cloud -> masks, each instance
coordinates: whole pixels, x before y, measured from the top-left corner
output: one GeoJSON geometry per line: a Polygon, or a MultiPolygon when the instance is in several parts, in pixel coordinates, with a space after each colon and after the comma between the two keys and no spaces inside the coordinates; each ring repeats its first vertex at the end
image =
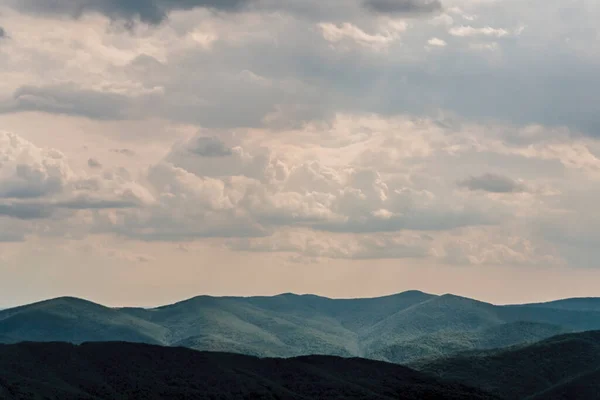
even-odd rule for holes
{"type": "Polygon", "coordinates": [[[134,20],[138,18],[145,23],[158,24],[165,20],[171,11],[184,10],[191,10],[197,8],[204,8],[219,11],[229,12],[236,11],[252,3],[254,0],[125,0],[58,0],[49,2],[44,0],[14,0],[13,5],[18,9],[34,13],[64,15],[76,18],[84,14],[93,13],[100,13],[112,19],[134,20]]]}
{"type": "Polygon", "coordinates": [[[14,86],[42,88],[72,83],[71,94],[31,94],[32,99],[12,99],[0,106],[4,111],[35,110],[107,120],[158,118],[210,128],[300,126],[313,120],[326,120],[336,113],[374,112],[391,117],[403,113],[432,117],[438,112],[448,112],[479,121],[490,119],[525,124],[567,126],[594,137],[599,132],[597,55],[587,43],[590,38],[581,33],[593,30],[594,10],[584,5],[572,11],[588,28],[579,30],[559,18],[554,5],[545,9],[544,16],[553,22],[543,24],[520,7],[514,13],[504,14],[501,1],[463,5],[468,15],[477,14],[477,25],[465,19],[467,14],[448,9],[440,21],[427,13],[423,19],[413,20],[404,32],[393,31],[389,23],[403,21],[395,16],[366,13],[360,1],[331,0],[326,7],[315,1],[262,1],[250,12],[221,15],[199,10],[171,14],[168,23],[132,34],[106,28],[106,21],[92,18],[58,23],[48,18],[15,15],[23,29],[17,40],[2,45],[12,54],[1,63],[4,73],[20,70],[1,93],[16,92],[14,86]],[[434,37],[449,42],[443,51],[435,51],[427,41],[434,37]],[[445,38],[451,28],[456,35],[472,35],[463,41],[445,38]],[[43,85],[45,73],[51,73],[57,85],[43,85]],[[328,27],[331,41],[325,40],[319,24],[328,27]],[[519,26],[528,26],[518,38],[519,26]],[[578,66],[565,64],[574,58],[578,66]],[[534,50],[549,49],[546,55],[534,50]],[[279,51],[271,52],[275,42],[279,51]],[[281,41],[284,36],[294,40],[281,41]]]}
{"type": "Polygon", "coordinates": [[[4,38],[8,37],[6,32],[4,28],[0,26],[0,40],[4,39],[4,38]]]}
{"type": "MultiPolygon", "coordinates": [[[[383,176],[376,168],[385,168],[385,156],[371,166],[364,165],[372,162],[360,156],[353,164],[324,163],[330,157],[322,156],[315,159],[309,155],[317,152],[324,137],[322,132],[306,128],[287,133],[285,137],[299,139],[298,146],[288,145],[284,153],[273,143],[249,140],[249,136],[233,134],[219,137],[202,134],[188,141],[177,144],[163,160],[150,168],[145,179],[156,201],[143,208],[123,211],[122,217],[103,221],[104,229],[142,240],[177,240],[196,237],[264,237],[283,229],[298,227],[315,231],[345,234],[372,234],[388,232],[421,231],[446,231],[467,226],[486,225],[498,223],[501,212],[474,205],[452,204],[440,194],[383,176]],[[294,154],[296,159],[285,157],[294,154]]],[[[371,123],[382,129],[382,121],[376,118],[363,120],[365,127],[347,125],[341,117],[334,125],[330,144],[333,154],[344,153],[346,144],[334,144],[336,140],[348,138],[348,132],[364,129],[371,123]]],[[[384,137],[397,138],[397,128],[389,126],[378,140],[384,137]]],[[[357,137],[357,146],[362,140],[365,151],[372,145],[357,137]]],[[[411,143],[416,144],[419,139],[408,132],[411,143]]],[[[398,144],[388,143],[390,150],[402,146],[398,144]]]]}
{"type": "Polygon", "coordinates": [[[447,45],[446,41],[443,40],[436,37],[429,39],[427,43],[428,43],[428,45],[436,47],[443,47],[447,46],[447,45]]]}
{"type": "Polygon", "coordinates": [[[493,28],[488,26],[480,28],[475,28],[471,26],[460,26],[458,27],[454,27],[449,30],[449,32],[452,36],[465,37],[470,37],[485,36],[490,37],[501,38],[510,35],[510,32],[504,29],[500,28],[493,28]]]}
{"type": "Polygon", "coordinates": [[[188,144],[187,148],[189,152],[202,157],[225,157],[233,155],[233,151],[217,138],[213,137],[196,137],[192,142],[188,144]]]}
{"type": "Polygon", "coordinates": [[[386,48],[393,42],[399,38],[399,33],[406,29],[406,24],[400,23],[396,23],[393,29],[380,33],[370,34],[350,23],[345,23],[338,25],[330,23],[322,23],[318,25],[322,32],[323,36],[327,41],[335,44],[349,40],[361,46],[375,50],[381,50],[386,48]]]}
{"type": "Polygon", "coordinates": [[[89,167],[94,169],[98,169],[102,168],[102,164],[96,159],[94,158],[90,158],[87,163],[89,167]]]}
{"type": "Polygon", "coordinates": [[[62,218],[69,217],[72,212],[83,210],[94,210],[117,209],[138,207],[145,202],[150,201],[151,196],[139,185],[118,174],[111,174],[109,170],[105,175],[91,177],[77,173],[73,170],[64,154],[54,149],[40,148],[12,133],[0,131],[0,215],[25,220],[46,219],[62,213],[62,218]]]}
{"type": "Polygon", "coordinates": [[[73,174],[66,162],[62,153],[52,149],[41,149],[13,134],[0,131],[0,199],[27,199],[43,197],[61,192],[73,174]]]}
{"type": "Polygon", "coordinates": [[[9,217],[24,220],[30,220],[47,218],[51,217],[54,211],[49,205],[37,203],[13,203],[10,202],[6,203],[0,203],[0,216],[9,217]]]}
{"type": "Polygon", "coordinates": [[[106,120],[125,119],[129,105],[129,97],[119,94],[83,89],[71,84],[62,84],[49,86],[23,86],[16,90],[10,100],[0,103],[0,113],[8,113],[32,111],[37,111],[49,113],[82,116],[95,119],[106,120]]]}
{"type": "Polygon", "coordinates": [[[574,142],[571,136],[540,127],[518,127],[472,124],[459,119],[421,119],[406,117],[389,118],[370,115],[339,115],[327,124],[315,123],[280,131],[275,135],[263,129],[224,131],[204,129],[193,138],[174,144],[169,153],[135,174],[105,164],[102,171],[72,169],[63,153],[38,147],[12,134],[2,135],[0,188],[11,188],[11,196],[0,199],[0,215],[23,226],[19,233],[35,235],[64,235],[71,231],[81,236],[96,234],[113,235],[133,240],[175,242],[215,239],[224,241],[229,249],[240,251],[287,253],[300,259],[376,259],[429,258],[441,263],[484,265],[497,263],[530,264],[558,262],[560,255],[544,258],[546,239],[511,225],[521,221],[527,226],[535,226],[538,216],[574,206],[556,203],[564,189],[554,179],[562,174],[597,174],[600,161],[591,154],[590,139],[581,138],[574,142]],[[468,168],[485,168],[493,163],[498,172],[461,179],[468,168]],[[527,192],[527,196],[479,196],[475,191],[502,193],[527,192]],[[506,178],[517,173],[528,181],[536,181],[535,191],[522,181],[506,178]],[[57,176],[52,186],[48,177],[57,176]],[[456,190],[457,184],[469,190],[456,190]],[[19,171],[17,165],[29,166],[19,171]]]}
{"type": "Polygon", "coordinates": [[[419,13],[432,13],[442,9],[442,3],[438,0],[364,0],[363,4],[365,8],[378,13],[385,14],[396,14],[419,13]]]}
{"type": "Polygon", "coordinates": [[[492,173],[488,173],[478,176],[474,176],[458,182],[459,186],[475,191],[484,191],[494,193],[516,193],[528,191],[528,187],[523,182],[514,180],[508,177],[492,173]]]}

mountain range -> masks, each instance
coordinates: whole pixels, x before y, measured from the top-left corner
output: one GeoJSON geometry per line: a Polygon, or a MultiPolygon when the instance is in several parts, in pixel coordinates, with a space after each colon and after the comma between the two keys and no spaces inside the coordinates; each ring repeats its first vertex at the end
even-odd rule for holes
{"type": "Polygon", "coordinates": [[[328,356],[305,356],[285,359],[256,357],[230,353],[200,352],[182,347],[165,347],[138,343],[110,342],[74,344],[51,342],[40,343],[26,342],[0,346],[0,398],[4,400],[37,399],[59,400],[144,399],[176,398],[181,399],[338,399],[442,399],[567,400],[600,398],[600,330],[560,335],[534,343],[501,349],[471,351],[448,357],[421,360],[406,366],[365,359],[328,356]]]}
{"type": "Polygon", "coordinates": [[[417,369],[442,378],[460,382],[480,388],[505,399],[528,399],[532,400],[553,399],[600,399],[600,330],[580,333],[560,335],[532,344],[484,351],[474,351],[445,358],[415,362],[411,366],[417,369]]]}
{"type": "Polygon", "coordinates": [[[283,399],[287,400],[330,399],[364,399],[383,400],[387,399],[476,400],[499,399],[495,396],[459,383],[452,383],[399,365],[356,358],[348,359],[329,356],[309,356],[287,359],[261,359],[249,356],[221,353],[205,353],[179,347],[165,347],[143,344],[107,342],[77,345],[62,343],[23,343],[11,345],[0,345],[0,398],[4,400],[39,399],[53,400],[210,399],[283,399]]]}
{"type": "Polygon", "coordinates": [[[64,297],[0,311],[0,343],[61,341],[71,343],[121,341],[168,346],[181,346],[203,351],[230,352],[262,357],[294,357],[313,354],[365,358],[396,363],[407,363],[423,359],[438,359],[467,351],[492,349],[531,343],[560,334],[600,329],[600,298],[570,299],[546,303],[500,306],[452,295],[437,296],[417,291],[410,291],[395,295],[368,299],[332,299],[311,295],[284,294],[271,297],[219,297],[201,296],[174,304],[155,308],[110,308],[81,299],[64,297]]]}

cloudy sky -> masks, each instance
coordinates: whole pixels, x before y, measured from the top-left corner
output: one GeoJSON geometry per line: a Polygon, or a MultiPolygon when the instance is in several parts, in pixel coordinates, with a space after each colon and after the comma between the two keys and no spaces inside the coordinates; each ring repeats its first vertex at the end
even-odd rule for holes
{"type": "Polygon", "coordinates": [[[75,295],[111,305],[157,305],[201,294],[226,295],[274,294],[284,292],[313,293],[335,297],[373,296],[415,289],[436,293],[449,292],[499,303],[542,300],[573,296],[600,296],[600,87],[600,3],[596,0],[77,0],[0,0],[0,308],[60,295],[75,295]]]}

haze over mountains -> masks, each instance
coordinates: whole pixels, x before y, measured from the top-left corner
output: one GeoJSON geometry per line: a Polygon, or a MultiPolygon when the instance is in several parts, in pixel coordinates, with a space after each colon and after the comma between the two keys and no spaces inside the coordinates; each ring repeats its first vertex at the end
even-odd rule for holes
{"type": "Polygon", "coordinates": [[[270,297],[216,297],[202,296],[174,304],[151,309],[133,308],[110,308],[76,298],[60,298],[0,311],[0,343],[14,343],[25,341],[59,341],[77,343],[93,341],[124,341],[173,346],[183,346],[198,350],[229,352],[265,357],[291,357],[314,354],[369,358],[397,363],[405,363],[424,358],[437,358],[471,350],[483,350],[530,343],[563,333],[600,329],[600,299],[571,299],[554,302],[513,306],[498,306],[452,295],[435,296],[417,291],[411,291],[390,296],[367,299],[332,299],[311,295],[286,294],[270,297]]]}

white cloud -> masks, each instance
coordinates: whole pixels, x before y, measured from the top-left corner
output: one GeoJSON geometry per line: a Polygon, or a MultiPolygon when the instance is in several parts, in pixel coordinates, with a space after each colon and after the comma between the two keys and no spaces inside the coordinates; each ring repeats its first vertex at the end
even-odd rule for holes
{"type": "Polygon", "coordinates": [[[128,179],[121,173],[108,171],[102,175],[93,175],[89,176],[82,172],[78,173],[72,170],[65,155],[54,149],[40,148],[12,133],[0,132],[0,214],[24,220],[47,218],[60,211],[66,217],[79,210],[93,210],[136,207],[149,200],[149,196],[144,188],[128,179]]]}
{"type": "Polygon", "coordinates": [[[499,38],[505,37],[511,34],[506,29],[500,28],[493,28],[489,26],[478,28],[463,25],[463,26],[454,27],[449,30],[449,33],[454,36],[463,37],[476,37],[483,36],[499,38]]]}
{"type": "Polygon", "coordinates": [[[387,25],[390,28],[380,33],[369,34],[358,27],[350,23],[343,23],[339,25],[331,23],[320,23],[319,27],[325,40],[335,44],[343,44],[344,40],[349,40],[361,46],[377,51],[384,50],[400,38],[400,33],[405,31],[407,27],[406,23],[393,21],[387,25]]]}
{"type": "Polygon", "coordinates": [[[436,47],[443,47],[447,46],[447,42],[441,39],[435,37],[430,39],[427,41],[428,45],[436,47]]]}

